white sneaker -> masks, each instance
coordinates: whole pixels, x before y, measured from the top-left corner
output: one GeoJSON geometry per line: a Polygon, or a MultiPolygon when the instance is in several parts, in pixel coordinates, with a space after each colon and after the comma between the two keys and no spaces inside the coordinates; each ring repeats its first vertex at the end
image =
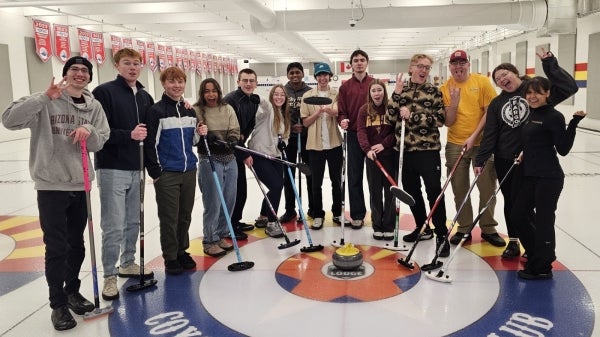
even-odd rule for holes
{"type": "Polygon", "coordinates": [[[395,236],[394,232],[384,232],[383,235],[384,240],[393,240],[395,236]]]}
{"type": "Polygon", "coordinates": [[[116,275],[112,275],[105,278],[104,279],[104,284],[102,292],[102,298],[107,301],[110,301],[119,298],[119,293],[117,285],[117,279],[116,275]]]}
{"type": "Polygon", "coordinates": [[[323,218],[314,218],[311,228],[315,230],[318,230],[322,228],[323,226],[323,218]]]}
{"type": "MultiPolygon", "coordinates": [[[[118,276],[121,277],[140,277],[140,265],[134,262],[135,263],[133,263],[126,267],[121,267],[123,266],[118,267],[118,276]]],[[[145,268],[144,269],[144,277],[146,278],[153,277],[154,275],[153,271],[149,269],[145,268]]]]}
{"type": "Polygon", "coordinates": [[[384,238],[384,233],[379,231],[374,231],[373,234],[373,238],[376,240],[383,240],[384,238]]]}
{"type": "Polygon", "coordinates": [[[265,229],[265,233],[269,236],[275,238],[279,238],[284,236],[283,232],[280,227],[276,222],[268,222],[265,229]]]}

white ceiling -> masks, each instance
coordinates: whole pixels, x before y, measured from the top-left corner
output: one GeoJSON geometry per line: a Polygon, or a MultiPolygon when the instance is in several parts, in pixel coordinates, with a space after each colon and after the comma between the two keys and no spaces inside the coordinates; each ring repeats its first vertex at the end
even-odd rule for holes
{"type": "Polygon", "coordinates": [[[237,59],[249,59],[253,62],[328,61],[346,61],[353,50],[359,48],[365,50],[372,60],[405,59],[417,52],[424,52],[437,58],[445,57],[456,48],[469,49],[538,28],[544,25],[546,9],[544,0],[364,0],[254,0],[218,0],[198,1],[166,0],[77,0],[41,1],[0,0],[0,8],[18,7],[24,16],[105,33],[140,39],[237,59]],[[356,20],[355,28],[349,26],[352,19],[356,20]]]}

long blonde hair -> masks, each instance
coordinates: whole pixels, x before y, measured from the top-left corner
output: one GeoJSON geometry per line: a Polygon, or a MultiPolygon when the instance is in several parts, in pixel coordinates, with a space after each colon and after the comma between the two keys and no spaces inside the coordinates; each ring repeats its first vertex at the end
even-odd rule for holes
{"type": "Polygon", "coordinates": [[[288,136],[290,131],[290,123],[291,117],[289,111],[289,99],[284,87],[282,84],[277,84],[272,87],[269,94],[269,100],[272,105],[274,112],[273,125],[272,129],[276,136],[277,135],[283,118],[284,128],[283,134],[284,138],[288,136]],[[277,88],[281,88],[285,96],[285,101],[281,108],[278,108],[275,104],[273,97],[274,93],[277,88]]]}
{"type": "Polygon", "coordinates": [[[375,120],[378,115],[377,111],[370,93],[371,88],[375,85],[379,85],[383,88],[384,96],[382,102],[382,107],[387,107],[388,101],[388,96],[386,87],[386,83],[378,79],[373,79],[369,86],[368,90],[367,105],[367,114],[371,122],[375,120]]]}

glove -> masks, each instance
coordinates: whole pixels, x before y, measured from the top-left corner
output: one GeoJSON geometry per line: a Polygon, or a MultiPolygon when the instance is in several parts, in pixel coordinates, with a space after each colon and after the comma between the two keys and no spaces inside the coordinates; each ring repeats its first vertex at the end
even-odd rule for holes
{"type": "Polygon", "coordinates": [[[284,141],[280,139],[278,142],[277,146],[279,150],[283,152],[284,150],[285,152],[286,146],[286,145],[284,141]]]}
{"type": "Polygon", "coordinates": [[[251,94],[249,98],[250,102],[256,104],[260,104],[260,96],[256,94],[251,94]]]}
{"type": "Polygon", "coordinates": [[[227,142],[228,147],[232,150],[236,150],[235,149],[238,144],[238,140],[235,138],[229,138],[227,142]]]}

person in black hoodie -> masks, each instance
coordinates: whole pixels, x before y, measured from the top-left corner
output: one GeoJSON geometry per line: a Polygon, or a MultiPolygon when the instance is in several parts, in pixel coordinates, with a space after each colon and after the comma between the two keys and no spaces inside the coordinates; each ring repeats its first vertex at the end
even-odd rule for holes
{"type": "MultiPolygon", "coordinates": [[[[135,263],[136,244],[138,239],[140,220],[140,151],[144,150],[141,146],[147,134],[145,122],[148,109],[154,104],[153,98],[144,89],[143,85],[137,80],[140,74],[142,63],[142,57],[136,50],[124,48],[114,54],[115,65],[119,73],[115,80],[101,84],[93,90],[93,95],[102,105],[111,128],[110,137],[103,147],[95,156],[101,207],[102,251],[102,261],[104,273],[104,285],[102,293],[103,300],[112,300],[118,298],[117,275],[124,277],[139,277],[140,266],[135,263]],[[120,256],[120,266],[116,267],[120,256]]],[[[145,276],[151,276],[153,272],[145,268],[145,276]]]]}
{"type": "MultiPolygon", "coordinates": [[[[520,77],[517,68],[509,63],[503,63],[496,67],[492,73],[493,80],[503,91],[492,100],[488,108],[484,133],[479,152],[475,160],[475,173],[481,172],[483,166],[490,156],[494,154],[494,163],[498,179],[502,180],[522,149],[521,128],[529,119],[530,111],[529,106],[524,97],[525,87],[531,79],[526,76],[520,77]]],[[[558,61],[551,52],[543,50],[536,55],[541,59],[544,72],[553,85],[547,101],[550,106],[555,106],[577,92],[578,88],[574,78],[558,65],[558,61]]],[[[522,225],[513,222],[510,215],[514,204],[515,192],[521,188],[522,167],[518,165],[513,168],[513,172],[507,178],[501,187],[501,191],[504,197],[504,213],[509,239],[509,243],[502,255],[503,258],[514,258],[520,255],[517,227],[522,225]]]]}
{"type": "Polygon", "coordinates": [[[555,214],[559,197],[564,185],[564,173],[560,165],[557,155],[566,156],[572,147],[574,142],[577,124],[587,115],[582,111],[575,112],[565,131],[565,118],[562,113],[553,108],[547,101],[551,88],[550,80],[542,77],[535,77],[528,82],[523,89],[530,108],[530,117],[526,124],[521,128],[523,145],[523,176],[521,188],[516,197],[511,216],[514,223],[521,224],[519,228],[519,237],[528,254],[528,259],[524,269],[517,272],[520,278],[530,280],[547,279],[552,278],[552,262],[556,259],[555,252],[555,214]],[[536,211],[533,223],[529,222],[530,214],[536,211]]]}
{"type": "MultiPolygon", "coordinates": [[[[255,126],[255,118],[260,98],[253,93],[257,86],[257,75],[255,71],[246,67],[238,72],[237,90],[229,93],[222,99],[228,104],[233,107],[237,117],[241,133],[238,143],[239,146],[245,146],[246,142],[255,126]]],[[[243,232],[253,230],[254,226],[240,222],[242,218],[244,208],[247,197],[247,187],[245,166],[247,161],[251,158],[249,154],[237,149],[235,153],[238,170],[237,187],[237,192],[235,206],[231,218],[232,224],[235,234],[237,240],[246,240],[248,235],[243,232]]],[[[266,227],[267,222],[257,222],[257,227],[266,227]]]]}
{"type": "Polygon", "coordinates": [[[153,105],[148,112],[147,121],[148,134],[145,149],[147,170],[154,183],[160,229],[160,240],[166,273],[175,275],[196,267],[196,263],[187,251],[189,247],[189,229],[195,196],[197,164],[198,160],[193,150],[193,146],[199,142],[199,135],[196,129],[197,125],[196,111],[192,108],[186,108],[183,98],[186,82],[186,74],[179,67],[169,67],[162,72],[160,76],[161,83],[165,91],[160,101],[153,105]]]}
{"type": "MultiPolygon", "coordinates": [[[[285,84],[284,88],[288,97],[291,126],[291,133],[289,138],[288,145],[285,150],[288,161],[295,163],[297,162],[298,141],[300,141],[300,155],[302,162],[309,164],[309,157],[306,149],[307,133],[307,128],[303,126],[300,116],[300,108],[302,100],[302,95],[312,89],[303,81],[304,75],[304,70],[302,64],[298,62],[293,62],[287,65],[287,77],[289,81],[285,84]]],[[[296,201],[294,191],[289,176],[284,174],[285,213],[279,218],[280,222],[284,223],[293,220],[296,216],[296,201]]],[[[308,210],[307,215],[313,217],[312,183],[312,179],[310,175],[306,175],[306,180],[308,200],[308,210]]],[[[295,168],[291,168],[293,177],[295,174],[295,168]]],[[[302,187],[298,185],[298,190],[302,187]]]]}

